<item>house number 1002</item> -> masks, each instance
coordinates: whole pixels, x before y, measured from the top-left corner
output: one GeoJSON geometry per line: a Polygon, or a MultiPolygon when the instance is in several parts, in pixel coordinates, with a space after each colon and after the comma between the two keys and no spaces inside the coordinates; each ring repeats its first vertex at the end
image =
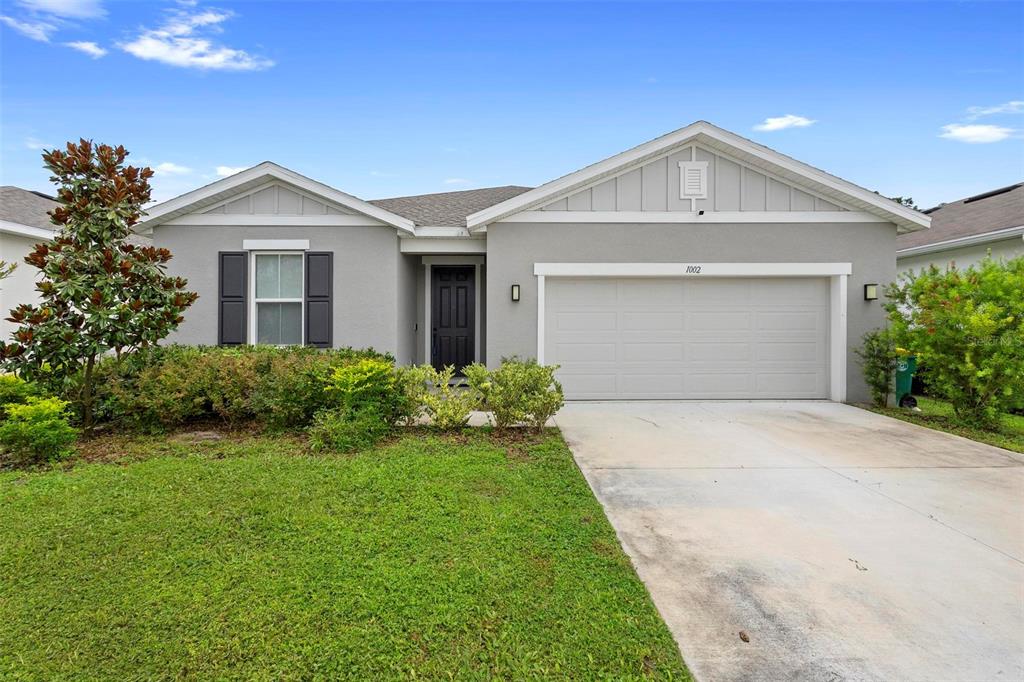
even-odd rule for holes
{"type": "Polygon", "coordinates": [[[686,274],[701,274],[701,265],[686,265],[686,274]]]}

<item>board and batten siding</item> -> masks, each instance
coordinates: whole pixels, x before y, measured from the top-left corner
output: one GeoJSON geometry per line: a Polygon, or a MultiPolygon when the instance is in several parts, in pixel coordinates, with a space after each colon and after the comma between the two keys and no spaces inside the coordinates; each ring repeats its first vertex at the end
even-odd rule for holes
{"type": "Polygon", "coordinates": [[[203,212],[207,214],[256,215],[355,215],[352,211],[333,205],[327,204],[314,198],[275,183],[242,195],[237,195],[203,212]]]}
{"type": "Polygon", "coordinates": [[[545,205],[541,210],[552,211],[689,211],[693,210],[716,211],[840,211],[846,209],[785,182],[773,178],[738,161],[700,147],[687,146],[661,158],[545,205]],[[695,206],[691,208],[691,200],[680,198],[680,162],[707,162],[707,198],[694,200],[695,206]]]}

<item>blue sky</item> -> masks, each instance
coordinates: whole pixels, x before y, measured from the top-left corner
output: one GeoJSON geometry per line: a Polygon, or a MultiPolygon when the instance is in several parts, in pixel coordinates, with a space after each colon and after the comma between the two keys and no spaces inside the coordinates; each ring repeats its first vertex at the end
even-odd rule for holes
{"type": "Polygon", "coordinates": [[[546,3],[138,2],[95,0],[4,0],[0,8],[0,183],[49,190],[38,149],[82,137],[127,146],[134,161],[156,167],[155,197],[162,200],[214,180],[222,173],[269,159],[365,199],[506,184],[536,185],[702,118],[883,194],[912,196],[924,208],[1024,179],[1024,3],[610,3],[546,3]]]}

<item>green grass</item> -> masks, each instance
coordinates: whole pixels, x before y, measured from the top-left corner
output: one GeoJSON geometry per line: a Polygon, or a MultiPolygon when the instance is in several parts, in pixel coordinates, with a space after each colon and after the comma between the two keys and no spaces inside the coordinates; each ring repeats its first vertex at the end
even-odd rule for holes
{"type": "Polygon", "coordinates": [[[296,437],[252,435],[200,443],[164,437],[110,439],[86,448],[91,454],[121,463],[80,463],[63,470],[0,473],[0,679],[320,679],[457,678],[689,679],[678,650],[557,431],[526,444],[503,444],[482,431],[458,439],[412,433],[378,449],[351,456],[311,457],[296,437]]]}
{"type": "Polygon", "coordinates": [[[933,398],[917,397],[920,412],[896,408],[869,408],[874,411],[909,422],[959,435],[977,441],[1024,454],[1024,416],[1009,414],[1003,415],[1000,426],[997,430],[982,429],[960,425],[954,420],[952,406],[947,402],[933,398]]]}

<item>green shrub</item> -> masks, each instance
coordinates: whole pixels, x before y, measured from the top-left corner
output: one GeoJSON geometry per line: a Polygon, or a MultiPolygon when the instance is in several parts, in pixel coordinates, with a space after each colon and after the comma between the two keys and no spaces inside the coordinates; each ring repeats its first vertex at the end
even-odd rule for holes
{"type": "Polygon", "coordinates": [[[317,413],[309,430],[311,449],[320,452],[325,451],[348,452],[370,448],[377,444],[389,434],[391,427],[381,414],[371,408],[359,410],[327,409],[317,413]]]}
{"type": "Polygon", "coordinates": [[[39,394],[37,387],[33,384],[23,380],[14,374],[9,374],[5,373],[0,375],[0,420],[4,419],[6,415],[6,411],[5,407],[8,403],[21,404],[26,403],[29,397],[38,396],[39,394]]]}
{"type": "Polygon", "coordinates": [[[308,425],[316,413],[332,404],[324,388],[335,368],[367,359],[392,362],[391,356],[368,350],[259,346],[215,347],[168,346],[146,350],[123,359],[105,358],[96,368],[99,375],[96,411],[98,420],[115,421],[127,426],[149,431],[162,430],[201,420],[218,419],[232,426],[251,421],[258,421],[273,427],[298,427],[308,425]]]}
{"type": "Polygon", "coordinates": [[[441,430],[456,430],[465,427],[468,422],[470,413],[481,405],[482,394],[474,387],[452,385],[455,368],[449,365],[440,371],[428,365],[423,365],[419,368],[425,379],[432,385],[431,389],[424,392],[422,399],[425,411],[432,421],[434,427],[441,430]]]}
{"type": "Polygon", "coordinates": [[[433,369],[428,366],[402,366],[395,369],[396,382],[400,397],[398,412],[399,416],[397,423],[414,424],[425,411],[425,397],[428,392],[433,369]]]}
{"type": "Polygon", "coordinates": [[[917,356],[919,364],[928,372],[930,388],[953,405],[956,417],[966,425],[994,427],[1003,412],[1019,402],[1024,392],[1024,256],[1004,262],[988,258],[966,270],[951,269],[943,271],[933,266],[916,274],[906,275],[885,291],[889,301],[886,305],[896,343],[917,356]]]}
{"type": "Polygon", "coordinates": [[[486,408],[492,412],[497,429],[504,429],[515,424],[528,423],[539,430],[564,404],[564,397],[561,385],[553,378],[558,366],[541,366],[533,360],[524,361],[514,358],[503,359],[500,367],[492,372],[479,363],[466,367],[464,371],[471,386],[481,394],[486,408]]]}
{"type": "Polygon", "coordinates": [[[8,416],[0,425],[0,444],[16,463],[35,463],[61,459],[72,452],[71,446],[75,440],[77,431],[68,423],[67,402],[56,398],[41,398],[30,395],[24,404],[8,403],[3,406],[8,416]]]}
{"type": "Polygon", "coordinates": [[[887,330],[878,329],[866,333],[862,338],[862,347],[854,350],[861,362],[864,377],[872,396],[872,401],[876,406],[883,407],[887,405],[889,396],[894,392],[895,373],[899,357],[892,336],[887,330]]]}

